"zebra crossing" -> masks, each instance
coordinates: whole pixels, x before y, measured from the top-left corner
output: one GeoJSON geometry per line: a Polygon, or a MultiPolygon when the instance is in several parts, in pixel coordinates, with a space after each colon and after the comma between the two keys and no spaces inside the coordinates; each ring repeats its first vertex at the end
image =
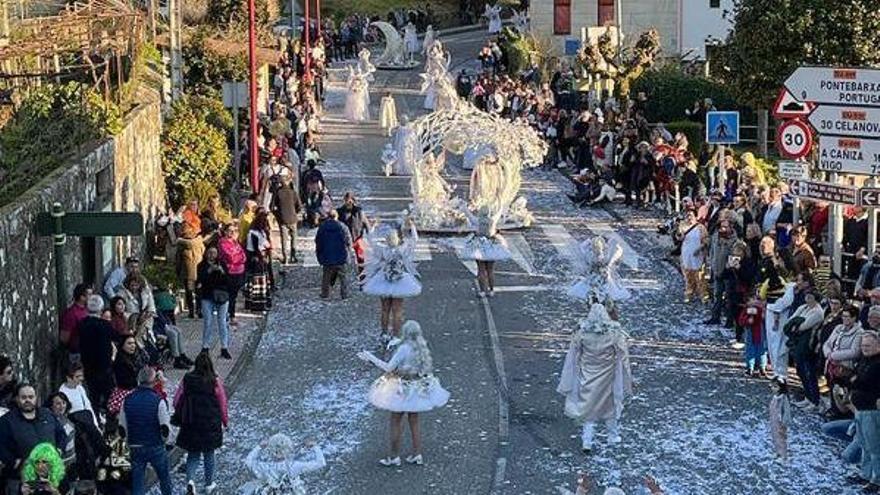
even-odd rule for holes
{"type": "MultiPolygon", "coordinates": [[[[548,243],[561,258],[573,264],[576,254],[572,248],[577,241],[563,224],[547,224],[538,226],[536,235],[527,236],[520,232],[508,232],[503,234],[511,255],[511,262],[517,266],[519,272],[509,272],[528,276],[539,277],[543,275],[535,266],[535,255],[531,245],[538,243],[548,243]]],[[[476,276],[477,270],[476,263],[472,260],[462,259],[460,255],[466,240],[465,236],[444,237],[434,237],[426,235],[420,235],[416,242],[415,260],[421,263],[432,262],[435,254],[448,253],[454,254],[466,269],[476,276]]],[[[622,262],[633,270],[638,270],[638,256],[631,246],[608,224],[590,224],[590,230],[598,235],[602,235],[607,239],[614,239],[623,247],[624,253],[622,262]]],[[[300,230],[297,242],[297,255],[303,267],[312,268],[320,266],[316,257],[314,240],[316,229],[300,230]]],[[[634,285],[645,285],[646,281],[634,281],[634,285]]],[[[509,291],[525,290],[512,287],[509,291]]]]}

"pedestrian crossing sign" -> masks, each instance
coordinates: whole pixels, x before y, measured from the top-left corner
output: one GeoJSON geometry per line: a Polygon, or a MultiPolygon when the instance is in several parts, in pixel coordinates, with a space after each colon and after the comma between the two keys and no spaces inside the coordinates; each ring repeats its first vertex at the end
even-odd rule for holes
{"type": "Polygon", "coordinates": [[[731,145],[739,143],[740,125],[740,114],[736,111],[714,111],[706,113],[706,143],[711,144],[731,145]]]}

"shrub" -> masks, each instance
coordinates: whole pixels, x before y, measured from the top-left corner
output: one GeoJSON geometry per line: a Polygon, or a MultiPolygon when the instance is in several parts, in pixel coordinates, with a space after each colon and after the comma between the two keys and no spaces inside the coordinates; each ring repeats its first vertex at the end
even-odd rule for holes
{"type": "MultiPolygon", "coordinates": [[[[691,109],[695,101],[711,97],[716,108],[720,110],[732,110],[740,108],[734,98],[719,84],[705,78],[686,75],[678,68],[674,66],[666,66],[659,69],[646,72],[632,84],[632,95],[643,91],[648,99],[645,108],[645,117],[651,122],[668,122],[679,121],[686,118],[685,110],[691,109]]],[[[742,121],[750,121],[754,118],[749,115],[743,115],[742,121]]]]}
{"type": "Polygon", "coordinates": [[[205,182],[213,186],[215,193],[228,187],[231,176],[230,156],[224,130],[213,125],[209,119],[210,110],[198,105],[199,100],[188,96],[178,101],[173,107],[171,116],[167,121],[162,140],[163,146],[163,170],[165,174],[167,187],[172,205],[179,206],[191,194],[195,194],[194,189],[198,183],[205,182]]]}
{"type": "Polygon", "coordinates": [[[691,121],[675,121],[665,125],[666,129],[672,134],[674,135],[678,132],[684,133],[687,137],[690,151],[696,155],[699,151],[700,147],[704,140],[704,134],[702,130],[702,126],[698,123],[691,121]]]}
{"type": "Polygon", "coordinates": [[[183,56],[185,68],[184,77],[184,84],[191,92],[209,95],[221,89],[222,82],[227,80],[246,81],[248,77],[248,63],[246,55],[242,53],[227,54],[219,53],[208,47],[206,40],[209,33],[204,29],[196,32],[183,46],[183,56]]]}
{"type": "Polygon", "coordinates": [[[156,260],[148,263],[142,270],[142,274],[153,287],[161,287],[173,292],[180,288],[179,280],[176,274],[174,264],[167,261],[156,260]]]}
{"type": "Polygon", "coordinates": [[[32,92],[0,132],[0,205],[10,201],[60,166],[82,146],[118,133],[122,128],[121,112],[116,104],[104,100],[98,92],[77,82],[70,82],[65,84],[48,84],[32,92]]]}

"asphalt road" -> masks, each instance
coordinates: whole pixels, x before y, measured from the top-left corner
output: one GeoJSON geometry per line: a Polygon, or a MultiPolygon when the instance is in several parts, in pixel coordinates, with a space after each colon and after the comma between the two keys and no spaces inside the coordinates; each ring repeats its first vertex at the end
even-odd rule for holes
{"type": "MultiPolygon", "coordinates": [[[[424,293],[406,304],[406,316],[420,321],[433,352],[436,372],[453,397],[447,407],[422,415],[426,466],[384,469],[375,462],[387,452],[388,416],[366,402],[366,390],[380,372],[354,358],[358,349],[378,350],[378,301],[359,293],[346,300],[318,300],[319,270],[312,261],[288,270],[258,351],[231,404],[231,427],[218,460],[222,493],[234,493],[249,476],[240,460],[262,439],[281,431],[300,441],[312,438],[327,450],[328,468],[303,476],[310,493],[369,494],[550,494],[574,487],[578,472],[585,472],[600,485],[634,490],[645,473],[653,474],[670,494],[844,494],[847,470],[835,459],[842,446],[819,435],[819,419],[796,411],[790,433],[792,459],[786,467],[773,461],[766,410],[770,395],[766,382],[743,378],[740,353],[728,347],[729,333],[699,323],[708,316],[706,306],[683,304],[680,275],[666,259],[666,241],[656,233],[659,213],[632,210],[619,206],[593,210],[575,209],[564,195],[571,187],[556,171],[525,171],[523,190],[538,221],[531,229],[506,235],[518,256],[497,266],[498,297],[485,301],[475,298],[473,274],[449,246],[449,238],[422,236],[419,254],[424,293]],[[570,280],[567,244],[599,234],[616,237],[628,246],[621,275],[637,296],[621,308],[622,320],[630,335],[636,393],[626,406],[622,423],[623,443],[613,449],[600,447],[589,457],[579,452],[578,427],[562,415],[562,399],[555,391],[569,335],[588,308],[563,294],[570,280]]],[[[334,196],[353,190],[373,219],[393,218],[409,204],[409,179],[382,175],[379,157],[386,140],[375,121],[357,126],[341,121],[343,90],[338,84],[330,86],[320,148],[328,164],[324,172],[334,196]]],[[[372,87],[374,119],[384,90],[395,94],[400,114],[421,115],[418,70],[379,73],[372,87]]],[[[485,34],[473,31],[442,39],[452,51],[453,64],[470,66],[485,34]]],[[[461,194],[467,194],[467,174],[453,165],[446,172],[461,194]]],[[[303,253],[310,249],[313,232],[302,231],[303,253]]]]}

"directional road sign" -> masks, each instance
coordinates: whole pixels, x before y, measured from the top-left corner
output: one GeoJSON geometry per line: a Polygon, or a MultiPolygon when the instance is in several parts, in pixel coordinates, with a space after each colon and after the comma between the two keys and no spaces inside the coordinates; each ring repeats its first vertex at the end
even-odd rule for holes
{"type": "Polygon", "coordinates": [[[790,191],[795,197],[853,205],[857,204],[857,188],[851,186],[814,181],[793,180],[789,181],[790,191]]]}
{"type": "Polygon", "coordinates": [[[820,134],[827,135],[847,136],[871,138],[880,138],[880,107],[842,107],[821,105],[810,114],[809,121],[820,134]]]}
{"type": "Polygon", "coordinates": [[[54,223],[54,217],[48,212],[38,213],[36,225],[38,234],[42,236],[47,236],[55,234],[64,234],[85,237],[108,236],[139,236],[144,234],[144,221],[141,213],[131,212],[65,212],[61,218],[61,232],[55,232],[54,223]]]}
{"type": "Polygon", "coordinates": [[[809,166],[807,162],[787,161],[781,161],[777,163],[780,177],[787,180],[804,180],[809,179],[809,166]]]}
{"type": "Polygon", "coordinates": [[[799,100],[822,104],[843,105],[869,105],[880,106],[880,70],[871,69],[822,67],[800,67],[787,79],[784,85],[799,100]]]}
{"type": "Polygon", "coordinates": [[[773,116],[778,119],[783,119],[805,117],[808,115],[814,106],[812,103],[799,101],[787,89],[783,87],[780,92],[774,104],[772,112],[773,116]]]}
{"type": "Polygon", "coordinates": [[[880,188],[861,188],[859,191],[859,205],[865,207],[880,207],[880,188]]]}
{"type": "Polygon", "coordinates": [[[819,169],[824,171],[868,175],[880,175],[880,140],[826,136],[820,136],[819,155],[819,169]]]}
{"type": "Polygon", "coordinates": [[[712,111],[706,113],[706,142],[709,144],[718,144],[722,145],[735,144],[739,144],[740,118],[740,114],[736,111],[712,111]]]}
{"type": "Polygon", "coordinates": [[[810,153],[813,145],[812,132],[808,125],[799,119],[784,121],[776,135],[776,141],[777,147],[781,154],[789,158],[798,159],[803,157],[810,153]]]}

